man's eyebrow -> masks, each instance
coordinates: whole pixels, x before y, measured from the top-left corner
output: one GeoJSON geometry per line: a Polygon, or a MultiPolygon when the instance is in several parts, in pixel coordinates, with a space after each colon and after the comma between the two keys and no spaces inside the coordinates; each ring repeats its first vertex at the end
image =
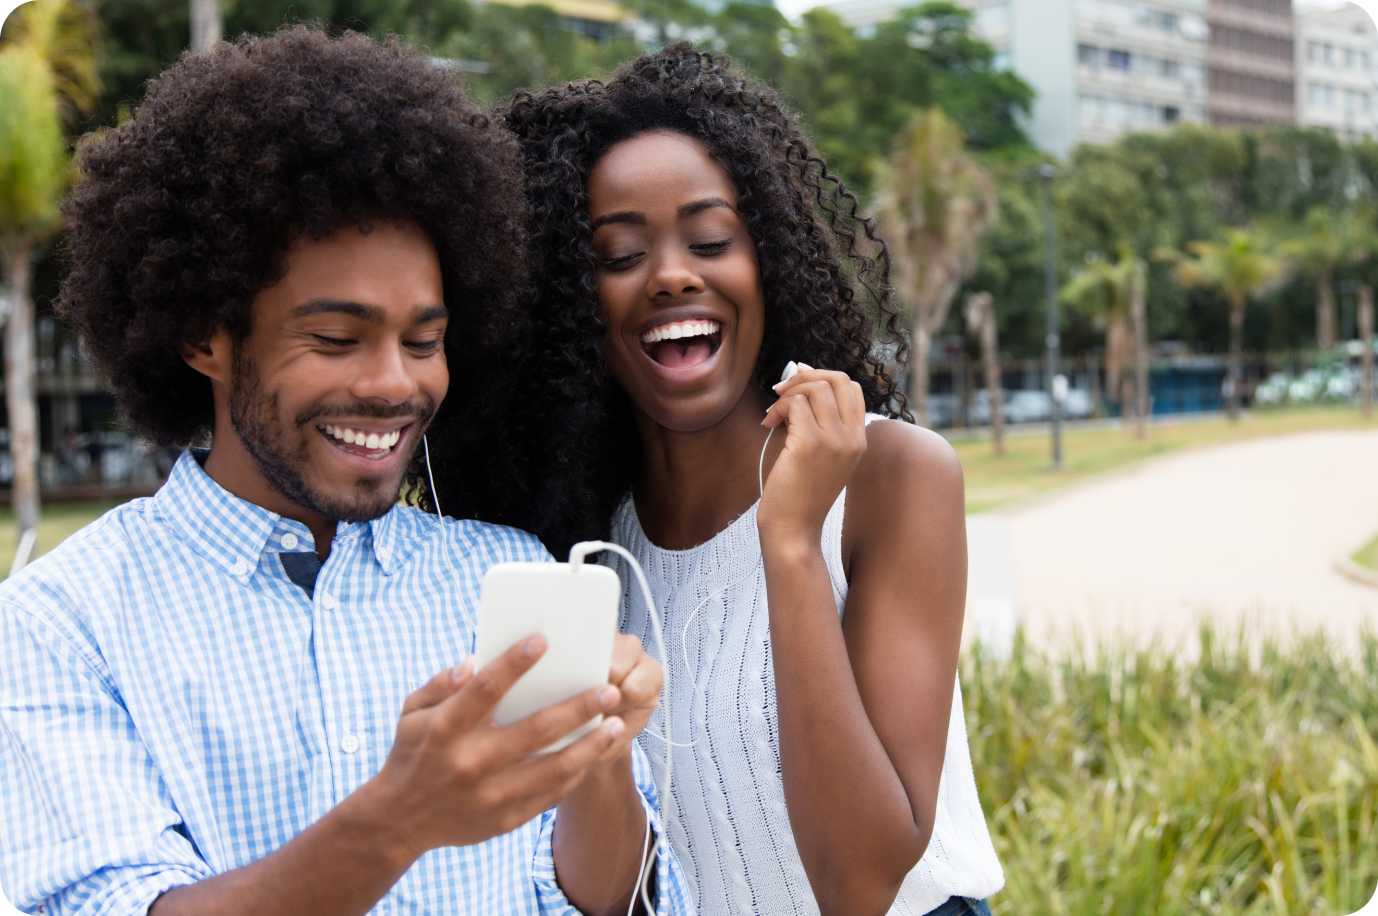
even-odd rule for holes
{"type": "Polygon", "coordinates": [[[720,207],[736,210],[726,199],[718,197],[699,199],[681,206],[677,210],[677,216],[682,219],[711,208],[720,207]]]}
{"type": "Polygon", "coordinates": [[[620,211],[604,215],[592,220],[591,229],[595,230],[603,225],[616,223],[640,225],[646,225],[646,217],[642,213],[634,211],[620,211]]]}
{"type": "Polygon", "coordinates": [[[449,315],[448,309],[443,305],[434,305],[430,306],[418,306],[413,313],[413,324],[422,324],[437,320],[448,319],[449,315]]]}
{"type": "MultiPolygon", "coordinates": [[[[385,310],[378,306],[359,303],[351,301],[321,298],[309,301],[296,307],[292,314],[294,318],[301,318],[324,313],[342,314],[374,324],[384,324],[386,319],[385,310]]],[[[442,305],[418,306],[412,311],[412,324],[421,324],[450,317],[448,310],[443,304],[442,305]]]]}
{"type": "Polygon", "coordinates": [[[298,306],[292,312],[293,318],[301,318],[324,313],[335,313],[342,314],[375,324],[383,324],[385,320],[384,310],[379,307],[350,301],[323,298],[311,300],[298,306]]]}

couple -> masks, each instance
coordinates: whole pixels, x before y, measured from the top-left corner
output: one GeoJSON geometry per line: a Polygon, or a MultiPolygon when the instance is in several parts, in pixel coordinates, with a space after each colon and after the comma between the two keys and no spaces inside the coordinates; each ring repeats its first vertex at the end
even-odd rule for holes
{"type": "Polygon", "coordinates": [[[972,782],[955,673],[966,574],[960,468],[938,438],[901,422],[867,420],[899,401],[873,354],[871,308],[895,335],[884,264],[857,253],[870,234],[772,93],[681,45],[624,66],[613,79],[520,95],[494,119],[473,109],[445,71],[398,45],[297,29],[188,56],[153,84],[133,120],[83,147],[83,176],[67,206],[70,268],[60,306],[113,386],[130,426],[161,444],[211,436],[211,449],[187,451],[158,495],[114,510],[0,588],[0,886],[29,913],[624,913],[656,831],[655,906],[659,913],[965,913],[1002,883],[972,782]],[[662,668],[642,650],[648,610],[628,591],[609,684],[502,729],[488,717],[498,698],[545,649],[534,637],[476,674],[468,661],[479,580],[493,562],[547,559],[540,541],[560,552],[577,539],[610,535],[640,558],[665,613],[674,722],[657,713],[662,668]],[[652,768],[669,742],[675,756],[674,837],[659,828],[652,768]],[[554,755],[527,755],[601,712],[604,724],[554,755]],[[818,366],[772,387],[790,359],[818,366]],[[395,505],[401,491],[433,513],[395,505]]]}

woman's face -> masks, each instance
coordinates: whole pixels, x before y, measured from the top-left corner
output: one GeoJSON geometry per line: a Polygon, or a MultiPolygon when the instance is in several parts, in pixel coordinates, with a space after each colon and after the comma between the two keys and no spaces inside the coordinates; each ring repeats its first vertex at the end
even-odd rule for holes
{"type": "Polygon", "coordinates": [[[730,178],[698,141],[678,133],[656,132],[638,136],[614,146],[597,164],[589,178],[588,203],[599,267],[597,281],[600,304],[607,326],[607,358],[611,372],[641,411],[658,424],[681,432],[702,429],[721,421],[755,384],[755,365],[762,341],[764,318],[763,294],[754,244],[738,208],[739,196],[730,178]]]}

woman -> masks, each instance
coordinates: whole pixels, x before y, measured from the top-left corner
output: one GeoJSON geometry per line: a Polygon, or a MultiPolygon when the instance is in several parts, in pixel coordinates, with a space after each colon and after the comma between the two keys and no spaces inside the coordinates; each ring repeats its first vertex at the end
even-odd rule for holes
{"type": "MultiPolygon", "coordinates": [[[[774,94],[717,59],[681,43],[623,66],[613,78],[518,94],[503,114],[525,151],[532,211],[534,352],[511,411],[510,482],[438,473],[442,502],[535,531],[558,556],[575,540],[610,536],[640,558],[664,615],[673,719],[667,726],[658,710],[642,742],[652,762],[663,758],[666,735],[675,753],[671,837],[703,913],[988,913],[982,899],[1004,883],[977,800],[955,676],[967,575],[961,467],[943,439],[902,421],[867,417],[870,410],[900,416],[904,402],[877,355],[870,312],[884,320],[883,340],[904,356],[897,311],[888,294],[886,250],[774,94]],[[792,359],[805,364],[797,376],[772,387],[792,359]]],[[[640,592],[627,589],[622,629],[648,639],[650,630],[640,592]]],[[[436,449],[457,458],[464,447],[441,437],[436,449]]]]}

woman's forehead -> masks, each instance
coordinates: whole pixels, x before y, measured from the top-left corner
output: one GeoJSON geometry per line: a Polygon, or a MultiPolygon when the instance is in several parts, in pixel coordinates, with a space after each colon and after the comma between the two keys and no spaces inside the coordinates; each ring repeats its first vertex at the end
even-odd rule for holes
{"type": "Polygon", "coordinates": [[[697,139],[676,132],[658,131],[638,135],[614,145],[599,161],[591,173],[588,188],[590,213],[597,209],[618,209],[634,203],[672,205],[707,197],[725,198],[735,207],[739,196],[730,177],[697,139]]]}

